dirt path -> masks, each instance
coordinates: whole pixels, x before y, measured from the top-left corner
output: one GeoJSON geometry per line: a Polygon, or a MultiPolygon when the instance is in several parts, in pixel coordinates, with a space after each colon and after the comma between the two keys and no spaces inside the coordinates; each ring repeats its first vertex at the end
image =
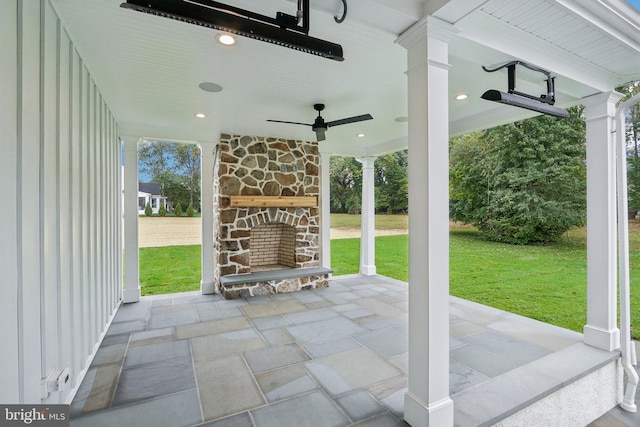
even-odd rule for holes
{"type": "MultiPolygon", "coordinates": [[[[361,237],[359,228],[331,228],[330,233],[330,239],[360,238],[361,237]]],[[[385,229],[383,230],[376,230],[375,235],[378,236],[383,236],[394,235],[407,234],[409,230],[403,229],[385,229]]]]}
{"type": "Polygon", "coordinates": [[[139,247],[153,247],[166,246],[189,245],[198,245],[202,243],[201,236],[201,218],[189,217],[140,217],[138,223],[139,247]]]}
{"type": "MultiPolygon", "coordinates": [[[[182,245],[197,245],[201,244],[201,218],[175,217],[140,217],[138,222],[139,226],[139,247],[152,247],[182,245]]],[[[360,238],[360,228],[332,228],[330,232],[331,239],[360,238]]],[[[407,229],[388,229],[386,230],[376,230],[376,236],[407,234],[407,229]]]]}

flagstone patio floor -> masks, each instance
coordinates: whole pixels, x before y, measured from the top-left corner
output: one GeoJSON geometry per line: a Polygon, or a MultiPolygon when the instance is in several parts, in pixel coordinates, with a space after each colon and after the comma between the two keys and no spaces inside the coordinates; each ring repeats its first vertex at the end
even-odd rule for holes
{"type": "MultiPolygon", "coordinates": [[[[72,404],[71,426],[157,426],[260,427],[403,426],[404,394],[407,389],[408,351],[407,284],[386,277],[353,275],[334,278],[329,288],[227,301],[216,295],[189,293],[144,297],[138,303],[121,305],[72,404]]],[[[619,356],[617,352],[608,353],[580,344],[583,335],[451,296],[450,305],[450,392],[454,402],[456,426],[488,425],[521,408],[533,396],[515,393],[507,399],[490,398],[500,383],[524,370],[533,377],[550,363],[567,363],[566,376],[541,391],[533,385],[520,393],[550,393],[562,383],[604,365],[619,356]]],[[[640,417],[615,408],[591,426],[623,427],[640,425],[640,417]]]]}

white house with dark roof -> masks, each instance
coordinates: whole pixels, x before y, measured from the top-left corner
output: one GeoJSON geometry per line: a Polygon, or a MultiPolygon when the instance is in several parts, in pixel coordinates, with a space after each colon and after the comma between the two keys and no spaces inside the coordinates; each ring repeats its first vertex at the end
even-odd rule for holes
{"type": "Polygon", "coordinates": [[[161,195],[161,191],[160,184],[156,183],[144,183],[140,182],[138,185],[138,208],[139,214],[144,214],[148,203],[151,207],[153,214],[157,214],[162,205],[166,210],[167,206],[167,198],[161,195]]]}

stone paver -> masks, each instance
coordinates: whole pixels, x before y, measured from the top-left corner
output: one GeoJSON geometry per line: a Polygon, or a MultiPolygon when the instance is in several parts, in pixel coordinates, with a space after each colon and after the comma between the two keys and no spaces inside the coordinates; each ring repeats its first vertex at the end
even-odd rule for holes
{"type": "MultiPolygon", "coordinates": [[[[403,426],[404,398],[408,385],[407,284],[380,276],[368,277],[355,275],[334,279],[329,288],[290,294],[260,296],[247,300],[223,300],[219,295],[179,294],[142,298],[141,303],[122,305],[71,406],[72,427],[125,425],[222,427],[375,426],[403,426]]],[[[533,360],[540,365],[542,371],[527,371],[530,378],[521,388],[544,387],[540,372],[563,378],[578,374],[599,358],[574,346],[581,341],[582,335],[451,297],[450,388],[452,397],[468,396],[457,401],[455,408],[472,413],[469,419],[485,410],[486,404],[507,406],[514,397],[507,378],[533,360]],[[492,382],[504,385],[505,394],[495,402],[480,391],[492,382]],[[567,368],[556,368],[559,351],[581,360],[567,368]]],[[[592,425],[640,425],[634,415],[615,409],[592,425]]]]}

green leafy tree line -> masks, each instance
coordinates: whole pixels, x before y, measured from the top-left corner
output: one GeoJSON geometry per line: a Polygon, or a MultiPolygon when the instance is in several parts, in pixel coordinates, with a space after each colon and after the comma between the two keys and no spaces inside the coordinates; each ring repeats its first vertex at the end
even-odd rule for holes
{"type": "MultiPolygon", "coordinates": [[[[631,216],[634,216],[640,209],[640,110],[640,104],[635,104],[629,110],[626,118],[625,135],[627,146],[627,154],[628,168],[627,172],[628,190],[628,205],[631,216]]],[[[640,92],[640,82],[634,82],[616,89],[620,92],[624,94],[624,98],[619,102],[623,102],[640,92]]]]}
{"type": "Polygon", "coordinates": [[[582,107],[570,108],[570,119],[562,119],[544,115],[452,139],[450,146],[450,217],[455,220],[474,225],[490,240],[516,244],[547,243],[557,241],[567,230],[584,224],[586,203],[585,127],[582,107]]]}
{"type": "MultiPolygon", "coordinates": [[[[378,212],[393,213],[406,213],[408,208],[408,152],[405,150],[377,157],[374,164],[375,207],[378,212]]],[[[330,163],[331,212],[338,213],[359,213],[361,209],[362,181],[362,165],[353,157],[332,156],[330,163]]]]}

